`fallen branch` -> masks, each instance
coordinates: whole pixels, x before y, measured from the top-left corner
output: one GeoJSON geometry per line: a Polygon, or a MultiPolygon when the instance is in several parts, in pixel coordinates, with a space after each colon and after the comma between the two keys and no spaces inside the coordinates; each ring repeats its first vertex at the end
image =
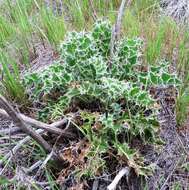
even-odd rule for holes
{"type": "Polygon", "coordinates": [[[169,174],[165,181],[164,182],[161,188],[159,189],[162,190],[165,188],[165,187],[170,178],[176,169],[181,159],[181,157],[175,164],[175,165],[172,170],[169,174]]]}
{"type": "Polygon", "coordinates": [[[41,145],[45,151],[49,153],[50,151],[51,153],[52,148],[41,136],[41,135],[37,133],[31,128],[27,126],[20,116],[7,101],[4,97],[0,95],[0,107],[4,109],[6,111],[13,121],[15,125],[16,126],[21,128],[21,130],[34,139],[37,143],[41,145]]]}
{"type": "Polygon", "coordinates": [[[38,161],[28,168],[24,168],[24,170],[28,175],[28,173],[32,173],[34,170],[41,166],[43,162],[41,161],[43,160],[38,160],[38,161]]]}
{"type": "MultiPolygon", "coordinates": [[[[43,129],[51,133],[58,134],[58,135],[62,134],[63,137],[74,138],[75,136],[71,133],[64,131],[64,134],[62,129],[59,129],[57,128],[67,123],[67,119],[63,119],[59,121],[55,122],[51,124],[47,124],[40,121],[38,121],[34,119],[24,115],[25,114],[19,114],[18,112],[18,114],[20,117],[26,124],[31,126],[35,128],[42,129],[43,129]]],[[[1,109],[0,110],[0,115],[4,116],[6,118],[11,119],[11,118],[7,112],[5,110],[1,109]]],[[[7,132],[6,130],[5,133],[7,132]]]]}
{"type": "MultiPolygon", "coordinates": [[[[0,165],[2,165],[5,159],[6,161],[8,160],[7,164],[8,163],[10,162],[13,155],[16,154],[17,151],[25,144],[32,139],[30,138],[32,137],[28,136],[18,142],[16,146],[3,157],[3,160],[0,160],[0,165]]],[[[49,125],[50,127],[54,126],[52,127],[58,127],[64,124],[65,122],[65,120],[62,120],[55,122],[49,125]]],[[[35,131],[36,133],[41,134],[45,133],[45,131],[41,129],[39,129],[35,131]]],[[[60,133],[59,135],[61,136],[66,133],[67,128],[69,127],[67,123],[67,127],[63,130],[62,131],[61,135],[60,133]]],[[[4,169],[0,172],[0,176],[3,170],[4,172],[4,169]]],[[[70,121],[69,119],[66,120],[70,121]]]]}
{"type": "Polygon", "coordinates": [[[99,180],[97,179],[95,179],[93,183],[92,190],[97,190],[99,185],[99,180]]]}
{"type": "Polygon", "coordinates": [[[0,130],[0,135],[4,135],[11,134],[11,135],[17,133],[21,131],[22,130],[18,127],[14,127],[10,129],[8,128],[7,128],[0,130]]]}
{"type": "Polygon", "coordinates": [[[121,179],[124,175],[128,176],[130,171],[131,170],[127,167],[126,167],[122,169],[121,169],[112,182],[107,188],[109,190],[115,190],[117,185],[121,179]]]}
{"type": "MultiPolygon", "coordinates": [[[[9,152],[2,158],[4,159],[2,160],[0,160],[0,165],[2,165],[4,161],[2,161],[5,160],[6,160],[10,161],[14,153],[15,155],[17,151],[25,144],[32,139],[30,138],[32,137],[28,136],[18,142],[16,146],[9,152]]],[[[58,121],[54,123],[50,124],[50,128],[52,126],[57,127],[62,125],[62,123],[63,125],[65,121],[61,120],[62,121],[58,121]]],[[[41,129],[39,129],[35,131],[36,133],[41,134],[45,133],[45,131],[41,129]]],[[[66,129],[61,131],[63,132],[62,133],[58,135],[66,134],[66,130],[65,132],[66,129]]],[[[1,175],[1,171],[0,173],[1,175]]]]}
{"type": "MultiPolygon", "coordinates": [[[[0,165],[2,165],[5,159],[6,161],[6,165],[9,163],[14,154],[16,154],[17,151],[25,144],[30,140],[32,139],[30,138],[32,137],[28,136],[18,142],[16,146],[4,156],[3,157],[2,161],[1,159],[0,161],[0,165]]],[[[43,130],[39,129],[35,131],[35,133],[40,134],[44,132],[43,130]]],[[[0,175],[2,175],[2,174],[5,169],[5,167],[1,170],[0,175]]]]}

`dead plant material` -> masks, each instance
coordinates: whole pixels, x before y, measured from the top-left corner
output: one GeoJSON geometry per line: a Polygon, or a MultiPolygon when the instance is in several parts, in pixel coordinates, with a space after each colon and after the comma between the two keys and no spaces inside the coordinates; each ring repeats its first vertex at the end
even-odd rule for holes
{"type": "Polygon", "coordinates": [[[64,149],[62,153],[61,152],[60,157],[64,160],[68,161],[70,164],[71,165],[77,166],[79,165],[83,165],[85,162],[85,157],[88,153],[90,149],[90,144],[84,140],[79,141],[78,143],[74,144],[73,145],[69,147],[64,149]]]}
{"type": "Polygon", "coordinates": [[[86,162],[85,158],[89,152],[90,150],[90,145],[86,140],[82,140],[76,143],[74,143],[69,147],[64,149],[60,154],[60,158],[68,163],[67,169],[66,167],[62,172],[60,172],[57,182],[58,180],[58,183],[63,183],[64,181],[70,173],[74,172],[73,171],[76,167],[79,168],[84,169],[85,167],[86,162]]]}
{"type": "Polygon", "coordinates": [[[121,179],[124,175],[128,176],[130,171],[131,170],[127,167],[124,168],[123,167],[115,177],[111,184],[106,188],[109,190],[115,190],[117,185],[121,179]]]}
{"type": "MultiPolygon", "coordinates": [[[[11,160],[12,158],[22,146],[26,143],[32,139],[30,138],[32,137],[28,136],[18,142],[16,146],[4,156],[2,161],[1,159],[0,161],[0,165],[4,164],[3,163],[3,160],[4,160],[7,160],[7,163],[5,167],[0,171],[0,175],[2,175],[3,172],[6,167],[11,160]]],[[[35,133],[40,134],[44,132],[43,130],[39,129],[35,131],[35,133]]]]}
{"type": "MultiPolygon", "coordinates": [[[[120,38],[121,28],[122,16],[123,18],[125,7],[126,9],[126,5],[129,6],[132,0],[128,0],[128,3],[126,0],[122,0],[118,13],[117,20],[115,24],[112,29],[112,33],[110,45],[110,59],[113,57],[115,46],[116,41],[120,38]]],[[[111,67],[111,63],[112,64],[110,60],[110,67],[111,67]]]]}
{"type": "MultiPolygon", "coordinates": [[[[17,113],[22,120],[23,120],[26,125],[29,125],[35,128],[40,129],[44,129],[44,130],[54,134],[60,135],[61,133],[63,137],[72,138],[76,137],[71,133],[58,128],[59,127],[60,127],[67,123],[67,119],[63,119],[59,121],[55,122],[51,124],[47,124],[42,122],[29,117],[24,115],[25,114],[21,114],[17,113]]],[[[10,120],[10,115],[5,111],[6,110],[0,109],[0,115],[2,115],[6,118],[9,118],[10,120]]]]}
{"type": "Polygon", "coordinates": [[[94,7],[94,3],[93,0],[89,0],[90,5],[92,10],[92,16],[94,21],[97,20],[97,16],[98,18],[96,11],[94,7]]]}
{"type": "Polygon", "coordinates": [[[50,145],[37,133],[31,128],[28,127],[24,122],[20,116],[7,101],[4,97],[0,95],[0,107],[4,109],[9,115],[13,121],[15,125],[15,126],[20,127],[22,131],[26,133],[26,134],[30,136],[39,144],[43,147],[46,152],[51,152],[52,149],[50,145]]]}
{"type": "Polygon", "coordinates": [[[76,185],[68,189],[71,190],[84,190],[84,184],[82,183],[78,184],[76,184],[76,185]]]}

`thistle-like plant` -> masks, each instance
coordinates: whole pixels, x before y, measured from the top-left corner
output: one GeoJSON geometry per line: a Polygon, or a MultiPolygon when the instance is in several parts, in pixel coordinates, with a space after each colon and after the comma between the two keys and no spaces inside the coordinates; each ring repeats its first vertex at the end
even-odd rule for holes
{"type": "Polygon", "coordinates": [[[156,117],[157,110],[154,105],[155,101],[151,96],[149,92],[150,87],[162,85],[175,85],[176,86],[180,83],[175,74],[169,74],[168,69],[169,65],[165,61],[156,66],[149,66],[143,71],[140,69],[141,65],[139,59],[141,55],[140,50],[142,47],[142,40],[138,38],[130,39],[122,39],[116,43],[115,51],[112,60],[112,67],[109,69],[109,55],[111,36],[111,24],[107,21],[98,21],[91,32],[71,32],[65,40],[60,46],[60,60],[56,63],[47,68],[42,72],[29,74],[23,78],[24,83],[28,90],[31,98],[36,101],[42,101],[45,105],[42,115],[52,119],[56,119],[62,116],[68,110],[71,105],[80,109],[81,117],[84,121],[81,130],[86,136],[91,143],[94,149],[95,146],[101,156],[108,149],[110,144],[114,144],[115,149],[120,153],[120,142],[118,136],[121,134],[127,134],[127,138],[123,141],[128,144],[132,138],[139,137],[144,141],[149,141],[154,142],[155,133],[158,123],[156,117]],[[90,108],[91,102],[99,107],[97,117],[90,108]],[[87,112],[87,120],[92,122],[85,122],[86,114],[82,115],[83,111],[87,112]],[[100,127],[93,130],[97,124],[100,127]],[[81,103],[76,105],[76,100],[81,103]],[[86,106],[78,107],[82,104],[86,106]],[[90,120],[92,116],[93,120],[90,120]]]}

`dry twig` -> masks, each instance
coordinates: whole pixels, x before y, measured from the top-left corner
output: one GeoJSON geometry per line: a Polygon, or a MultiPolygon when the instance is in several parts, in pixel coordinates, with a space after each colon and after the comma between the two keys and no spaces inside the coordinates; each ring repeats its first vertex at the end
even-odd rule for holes
{"type": "Polygon", "coordinates": [[[9,129],[11,128],[7,128],[0,130],[0,135],[4,135],[11,134],[12,136],[12,134],[20,132],[22,130],[18,127],[12,127],[14,128],[9,129]]]}
{"type": "Polygon", "coordinates": [[[161,188],[159,189],[162,190],[163,190],[170,178],[176,169],[176,168],[178,165],[180,161],[180,158],[175,164],[174,168],[172,170],[169,174],[165,181],[164,182],[161,188]]]}
{"type": "MultiPolygon", "coordinates": [[[[63,137],[74,138],[74,135],[71,133],[64,131],[60,129],[57,128],[67,123],[67,119],[63,119],[59,121],[55,122],[52,124],[47,124],[40,121],[38,121],[34,119],[24,115],[25,114],[19,114],[18,112],[18,114],[20,117],[26,124],[31,126],[35,128],[42,129],[43,129],[51,133],[59,135],[62,134],[63,137]]],[[[11,118],[7,112],[5,110],[1,109],[0,110],[0,115],[1,115],[9,119],[11,118]]],[[[9,132],[6,130],[1,132],[5,134],[9,132]]],[[[19,129],[17,126],[16,129],[12,130],[14,131],[19,129]]]]}
{"type": "Polygon", "coordinates": [[[95,179],[93,183],[93,185],[92,190],[97,190],[99,185],[99,180],[97,179],[95,179]]]}
{"type": "MultiPolygon", "coordinates": [[[[2,161],[1,159],[0,161],[0,165],[1,165],[3,164],[3,160],[4,160],[8,160],[8,163],[10,161],[13,155],[12,156],[12,152],[13,154],[17,154],[15,153],[25,144],[32,139],[30,138],[32,137],[28,136],[18,142],[16,146],[9,152],[4,156],[2,161]]],[[[39,129],[35,131],[35,133],[42,134],[44,131],[40,129],[39,129]]],[[[1,170],[0,174],[0,176],[2,172],[1,170]]]]}
{"type": "Polygon", "coordinates": [[[112,182],[107,188],[109,190],[115,190],[117,185],[121,179],[124,175],[128,176],[130,171],[131,170],[127,167],[126,167],[122,169],[121,169],[112,182]]]}
{"type": "Polygon", "coordinates": [[[33,164],[33,165],[28,168],[25,168],[24,170],[27,174],[32,172],[37,168],[41,166],[43,162],[41,161],[43,160],[38,160],[38,161],[33,164]]]}
{"type": "MultiPolygon", "coordinates": [[[[118,13],[117,19],[115,24],[112,29],[112,33],[110,45],[110,59],[111,60],[114,54],[115,44],[116,41],[120,38],[121,28],[122,17],[123,17],[126,6],[126,3],[128,7],[129,6],[132,0],[128,0],[128,3],[127,0],[122,0],[118,13]]],[[[111,62],[110,60],[110,62],[110,68],[112,63],[111,62]]]]}
{"type": "Polygon", "coordinates": [[[93,0],[89,0],[90,5],[92,10],[92,15],[94,22],[97,18],[97,14],[94,6],[93,0]]]}
{"type": "Polygon", "coordinates": [[[4,109],[9,115],[13,121],[15,125],[15,126],[20,127],[22,131],[26,133],[26,134],[30,136],[39,144],[43,147],[46,152],[51,152],[52,149],[50,145],[37,133],[31,128],[26,125],[20,116],[7,101],[4,97],[0,95],[0,107],[4,109]]]}

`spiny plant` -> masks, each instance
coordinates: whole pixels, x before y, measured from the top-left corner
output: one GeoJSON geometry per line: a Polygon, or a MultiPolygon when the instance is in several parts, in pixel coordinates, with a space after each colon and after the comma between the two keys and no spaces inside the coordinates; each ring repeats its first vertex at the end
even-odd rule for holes
{"type": "Polygon", "coordinates": [[[84,133],[91,145],[91,152],[98,152],[99,159],[103,157],[104,153],[108,153],[108,150],[113,148],[122,159],[124,158],[131,167],[135,168],[136,172],[144,175],[142,161],[137,162],[138,158],[136,151],[132,150],[128,145],[134,138],[138,137],[144,142],[155,142],[155,134],[158,123],[156,117],[157,111],[155,105],[155,99],[149,94],[149,89],[154,86],[179,85],[179,81],[175,74],[170,74],[168,71],[169,64],[164,61],[160,62],[158,66],[152,66],[142,69],[142,65],[139,59],[141,55],[140,51],[142,47],[142,40],[138,38],[127,39],[127,38],[122,39],[116,43],[115,51],[112,60],[112,67],[109,67],[110,46],[111,36],[111,24],[107,21],[100,20],[95,23],[92,31],[86,32],[71,32],[60,46],[60,60],[47,68],[43,72],[28,74],[23,78],[24,84],[28,90],[31,99],[36,102],[41,102],[45,105],[41,115],[51,120],[60,118],[64,114],[72,107],[78,107],[81,119],[83,120],[83,124],[78,128],[84,133]],[[128,137],[120,140],[120,134],[124,134],[128,137]]]}

